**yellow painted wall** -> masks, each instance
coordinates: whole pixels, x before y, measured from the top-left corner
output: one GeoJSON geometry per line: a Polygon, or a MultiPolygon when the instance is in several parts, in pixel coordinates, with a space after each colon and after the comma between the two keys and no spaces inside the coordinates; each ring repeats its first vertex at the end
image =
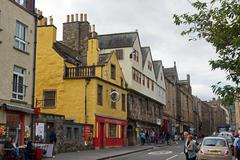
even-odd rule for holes
{"type": "MultiPolygon", "coordinates": [[[[45,113],[60,114],[65,115],[66,119],[71,119],[78,123],[85,123],[85,87],[87,87],[87,123],[95,126],[96,122],[95,117],[96,114],[110,117],[114,118],[127,120],[127,90],[120,87],[121,83],[121,77],[124,79],[123,73],[122,73],[115,54],[113,53],[108,63],[104,66],[97,66],[96,70],[97,78],[91,78],[88,85],[86,79],[63,79],[64,65],[71,66],[75,66],[72,64],[64,62],[63,58],[56,53],[54,49],[52,49],[53,42],[57,41],[56,40],[56,28],[52,26],[46,27],[39,27],[38,30],[37,58],[36,77],[36,97],[39,101],[43,99],[43,90],[57,90],[56,108],[44,109],[40,110],[45,113]],[[115,89],[120,95],[125,94],[125,108],[126,112],[122,111],[122,98],[117,102],[116,109],[112,108],[109,96],[111,89],[115,89]],[[103,106],[97,106],[97,86],[98,84],[103,86],[103,106]],[[111,63],[116,65],[116,80],[110,79],[110,67],[111,63]],[[103,79],[103,74],[104,72],[108,73],[106,79],[103,79]]],[[[94,55],[98,55],[99,50],[98,48],[98,39],[89,39],[89,46],[91,46],[87,54],[94,55]]],[[[95,64],[96,58],[89,58],[88,61],[89,64],[95,64]]],[[[97,131],[94,132],[97,134],[97,131]]]]}

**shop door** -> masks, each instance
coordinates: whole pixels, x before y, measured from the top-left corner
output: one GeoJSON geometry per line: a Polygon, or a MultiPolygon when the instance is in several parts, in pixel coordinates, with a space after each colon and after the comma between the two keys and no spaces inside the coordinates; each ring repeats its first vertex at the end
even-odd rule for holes
{"type": "Polygon", "coordinates": [[[99,128],[99,147],[102,148],[104,147],[104,123],[100,123],[99,128]]]}
{"type": "Polygon", "coordinates": [[[125,126],[122,126],[121,129],[122,133],[121,131],[122,144],[123,146],[125,143],[125,126]]]}
{"type": "Polygon", "coordinates": [[[128,143],[129,146],[133,146],[134,144],[134,133],[133,126],[129,125],[127,129],[127,133],[128,143]]]}
{"type": "Polygon", "coordinates": [[[24,128],[24,115],[19,113],[11,112],[7,112],[7,121],[6,125],[8,132],[8,136],[15,137],[18,141],[18,145],[23,145],[24,130],[23,126],[24,128]]]}

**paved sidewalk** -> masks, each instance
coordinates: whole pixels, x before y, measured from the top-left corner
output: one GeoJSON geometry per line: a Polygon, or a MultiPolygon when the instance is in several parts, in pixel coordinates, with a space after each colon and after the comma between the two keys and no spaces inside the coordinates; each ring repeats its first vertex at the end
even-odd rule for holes
{"type": "Polygon", "coordinates": [[[135,146],[131,146],[119,148],[104,149],[96,150],[89,150],[85,151],[73,152],[57,154],[56,158],[47,159],[50,160],[102,160],[115,157],[133,153],[140,152],[146,150],[152,149],[155,147],[159,147],[166,146],[166,144],[161,144],[157,145],[146,145],[142,146],[142,145],[135,146]]]}

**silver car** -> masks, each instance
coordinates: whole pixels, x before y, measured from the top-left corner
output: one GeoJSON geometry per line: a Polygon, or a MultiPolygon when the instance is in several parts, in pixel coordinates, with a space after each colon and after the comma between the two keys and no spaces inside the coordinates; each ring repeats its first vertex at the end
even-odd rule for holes
{"type": "Polygon", "coordinates": [[[200,149],[197,155],[198,159],[199,160],[231,160],[232,158],[231,150],[229,145],[228,144],[226,139],[222,137],[208,137],[204,138],[200,146],[200,149]]]}

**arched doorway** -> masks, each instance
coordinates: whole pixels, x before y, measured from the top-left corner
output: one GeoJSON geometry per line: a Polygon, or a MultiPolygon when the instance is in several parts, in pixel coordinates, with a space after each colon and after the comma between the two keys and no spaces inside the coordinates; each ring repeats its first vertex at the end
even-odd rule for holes
{"type": "Polygon", "coordinates": [[[127,130],[128,146],[129,145],[130,146],[134,145],[134,130],[132,125],[128,125],[127,130]]]}

